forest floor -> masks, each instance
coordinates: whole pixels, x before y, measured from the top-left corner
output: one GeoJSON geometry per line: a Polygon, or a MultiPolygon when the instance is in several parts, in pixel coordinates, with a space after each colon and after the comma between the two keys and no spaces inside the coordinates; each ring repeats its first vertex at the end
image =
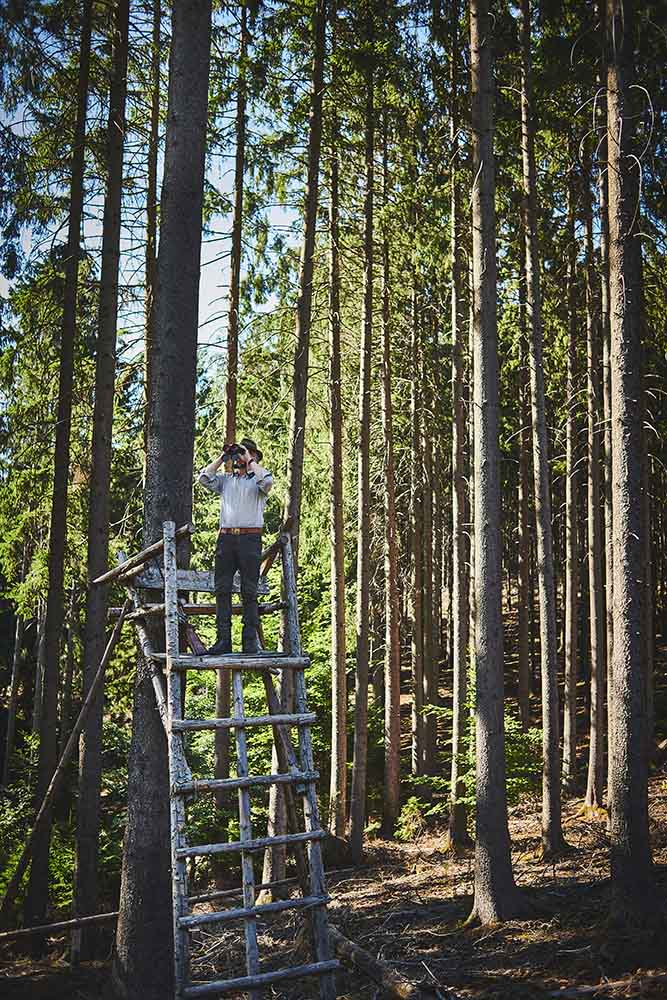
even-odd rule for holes
{"type": "MultiPolygon", "coordinates": [[[[572,850],[553,865],[539,860],[540,827],[536,800],[526,799],[509,813],[515,877],[534,911],[532,918],[488,928],[462,927],[471,907],[473,883],[473,851],[454,856],[443,851],[443,831],[429,831],[408,845],[371,840],[364,868],[329,873],[330,919],[348,937],[412,981],[427,984],[442,998],[535,998],[579,996],[616,997],[667,997],[667,942],[663,931],[629,937],[610,933],[607,923],[610,890],[608,844],[603,815],[591,820],[582,815],[582,800],[568,799],[564,809],[564,828],[572,850]]],[[[72,971],[66,963],[66,937],[53,937],[49,957],[38,963],[5,949],[0,955],[0,994],[7,1000],[93,1000],[105,994],[109,962],[90,963],[72,971]]],[[[212,929],[200,937],[194,957],[193,975],[204,980],[238,973],[244,967],[242,938],[235,931],[212,929]]],[[[667,769],[664,764],[650,779],[650,816],[656,884],[656,908],[667,900],[667,769]]],[[[260,953],[271,956],[266,966],[283,967],[308,960],[299,942],[302,917],[290,913],[259,924],[260,953]]],[[[340,1000],[369,1000],[383,995],[358,973],[342,972],[337,979],[340,1000]]],[[[305,981],[266,994],[288,1000],[302,1000],[318,995],[313,983],[305,981]]]]}

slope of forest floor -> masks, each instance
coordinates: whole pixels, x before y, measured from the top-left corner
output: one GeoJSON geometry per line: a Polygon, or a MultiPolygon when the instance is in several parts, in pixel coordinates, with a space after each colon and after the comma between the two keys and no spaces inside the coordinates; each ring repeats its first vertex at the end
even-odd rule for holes
{"type": "MultiPolygon", "coordinates": [[[[555,864],[539,861],[540,829],[535,800],[526,800],[510,812],[515,877],[535,910],[533,918],[489,928],[466,929],[462,925],[471,908],[473,881],[473,851],[454,857],[442,851],[442,832],[430,832],[409,845],[372,840],[364,868],[330,873],[331,919],[347,936],[414,982],[430,983],[445,998],[540,998],[567,995],[575,987],[581,996],[594,995],[581,987],[599,986],[598,997],[667,997],[667,943],[663,930],[639,936],[611,934],[606,924],[610,889],[608,850],[604,816],[592,821],[582,815],[582,800],[570,799],[564,807],[564,827],[572,850],[555,864]]],[[[104,994],[109,964],[99,961],[71,971],[66,964],[66,938],[52,938],[49,959],[37,963],[5,948],[0,958],[0,993],[8,1000],[92,1000],[104,994]]],[[[242,936],[236,931],[213,929],[200,937],[193,972],[204,980],[226,974],[239,974],[244,965],[242,936]]],[[[298,964],[305,959],[301,918],[295,914],[259,924],[261,954],[272,956],[266,967],[298,964]]],[[[650,816],[655,868],[657,908],[667,899],[667,768],[663,768],[650,779],[650,816]]],[[[338,978],[340,1000],[368,1000],[380,996],[375,985],[345,971],[338,978]]],[[[293,1000],[318,996],[314,984],[305,981],[266,995],[293,1000]]]]}

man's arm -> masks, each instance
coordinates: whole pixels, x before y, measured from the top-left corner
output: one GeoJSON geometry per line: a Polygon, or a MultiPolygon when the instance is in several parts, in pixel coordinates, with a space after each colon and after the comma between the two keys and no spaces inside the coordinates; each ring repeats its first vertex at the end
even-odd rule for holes
{"type": "Polygon", "coordinates": [[[248,472],[252,473],[259,489],[266,494],[270,493],[273,483],[273,478],[271,473],[262,466],[254,459],[251,458],[247,466],[248,472]]]}
{"type": "Polygon", "coordinates": [[[218,474],[218,471],[225,459],[226,448],[219,456],[210,463],[199,473],[198,482],[206,488],[213,492],[222,493],[223,476],[218,474]]]}

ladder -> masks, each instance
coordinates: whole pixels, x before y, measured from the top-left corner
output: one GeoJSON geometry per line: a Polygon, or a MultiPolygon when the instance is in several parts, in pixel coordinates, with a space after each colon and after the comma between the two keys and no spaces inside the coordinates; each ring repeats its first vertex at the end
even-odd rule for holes
{"type": "Polygon", "coordinates": [[[183,614],[178,592],[192,589],[213,592],[213,574],[179,569],[177,563],[176,532],[173,520],[163,523],[163,571],[143,565],[128,588],[135,605],[133,616],[142,648],[152,662],[153,685],[167,734],[169,765],[175,989],[176,1000],[233,993],[248,993],[252,1000],[260,1000],[266,987],[287,980],[317,975],[321,1000],[336,999],[335,972],[340,963],[333,959],[326,913],[327,897],[320,842],[326,835],[320,825],[310,727],[317,717],[308,711],[304,670],[310,664],[301,647],[293,556],[290,535],[282,534],[279,541],[285,601],[259,607],[263,611],[282,609],[286,651],[214,656],[182,654],[179,643],[183,614]],[[203,983],[190,981],[190,937],[199,927],[243,921],[247,975],[203,983]],[[261,971],[256,921],[263,916],[296,909],[306,911],[313,954],[311,963],[270,971],[261,971]],[[191,913],[197,898],[188,895],[187,861],[191,858],[232,852],[240,855],[242,905],[207,913],[191,913]],[[187,803],[195,794],[209,791],[238,792],[239,841],[196,845],[188,844],[186,832],[187,803]],[[223,729],[234,730],[237,760],[237,776],[221,779],[193,779],[187,762],[184,736],[187,732],[223,729]],[[190,670],[230,670],[234,712],[230,718],[183,719],[185,680],[190,670]],[[285,845],[294,853],[301,896],[257,905],[252,855],[277,845],[285,845]],[[288,833],[257,838],[253,833],[250,791],[252,787],[281,785],[285,793],[288,833]],[[247,730],[271,725],[279,768],[276,774],[250,775],[247,752],[247,730]],[[267,698],[267,715],[245,715],[243,678],[245,672],[261,673],[267,698]],[[153,652],[144,624],[147,615],[164,614],[166,653],[153,652]],[[272,680],[287,670],[293,675],[295,712],[283,711],[272,680]],[[164,588],[164,604],[141,606],[137,590],[164,588]],[[288,732],[294,727],[299,732],[296,750],[288,732]],[[297,796],[302,802],[303,822],[298,821],[297,796]],[[166,676],[166,699],[161,675],[166,676]]]}

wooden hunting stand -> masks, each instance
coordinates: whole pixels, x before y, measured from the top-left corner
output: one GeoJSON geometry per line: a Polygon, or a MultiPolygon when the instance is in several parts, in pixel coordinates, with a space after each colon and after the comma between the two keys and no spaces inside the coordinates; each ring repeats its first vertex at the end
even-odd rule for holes
{"type": "MultiPolygon", "coordinates": [[[[400,1000],[420,1000],[442,994],[433,988],[414,985],[327,923],[326,892],[320,844],[326,833],[320,828],[310,728],[317,716],[308,712],[304,671],[309,662],[302,652],[291,537],[285,532],[263,553],[259,595],[269,594],[265,574],[280,554],[284,599],[259,603],[260,615],[283,611],[284,652],[209,657],[186,615],[214,615],[216,604],[186,603],[178,593],[214,593],[213,573],[178,568],[176,542],[196,530],[189,524],[176,530],[173,522],[163,523],[163,538],[130,558],[119,557],[119,565],[92,581],[92,586],[113,581],[124,583],[129,597],[123,607],[108,609],[116,622],[91,685],[0,904],[0,926],[5,927],[32,855],[32,846],[61,787],[80,734],[103,686],[105,670],[126,621],[132,621],[150,673],[158,711],[166,733],[169,762],[175,981],[175,999],[245,992],[254,1000],[261,1000],[264,988],[289,979],[318,975],[321,1000],[336,999],[334,950],[348,968],[374,981],[385,993],[400,1000]],[[190,935],[203,926],[242,920],[245,929],[246,975],[212,982],[190,981],[190,935]],[[261,972],[257,936],[257,918],[290,910],[303,910],[313,952],[310,964],[261,972]],[[189,846],[186,835],[187,804],[198,792],[238,792],[240,837],[238,841],[189,846]],[[231,671],[235,714],[223,719],[183,719],[186,671],[198,669],[231,671]],[[190,731],[234,729],[237,753],[236,777],[193,779],[187,762],[185,736],[190,731]],[[186,859],[229,852],[241,854],[241,886],[194,896],[188,894],[186,859]],[[253,837],[250,788],[275,785],[283,788],[287,826],[285,835],[253,837]],[[293,852],[297,877],[255,885],[251,855],[274,845],[284,845],[293,852]],[[245,730],[271,725],[278,766],[276,774],[249,775],[245,730]],[[261,673],[269,713],[251,718],[244,713],[243,671],[261,673]],[[295,712],[284,712],[272,680],[287,669],[294,682],[295,712]],[[297,886],[302,896],[256,905],[255,891],[297,886]],[[165,623],[166,653],[157,652],[145,623],[163,617],[165,623]],[[232,901],[241,898],[243,905],[207,913],[191,912],[199,903],[232,901]],[[182,639],[190,645],[194,656],[179,652],[182,639]],[[298,750],[291,741],[290,727],[298,730],[298,750]]],[[[78,935],[84,927],[115,922],[119,912],[91,914],[55,923],[0,932],[0,942],[65,931],[78,935]]]]}
{"type": "MultiPolygon", "coordinates": [[[[317,716],[308,712],[304,671],[310,660],[302,653],[291,538],[283,533],[276,547],[281,556],[284,600],[260,607],[261,612],[283,610],[286,651],[255,654],[189,655],[180,651],[181,638],[186,636],[184,606],[189,613],[214,612],[214,605],[184,605],[178,594],[191,591],[214,593],[213,574],[177,568],[176,532],[174,521],[163,524],[163,543],[156,543],[154,557],[163,548],[163,567],[150,567],[146,558],[134,557],[109,574],[125,581],[135,609],[131,614],[143,652],[153,666],[153,685],[167,736],[169,764],[175,979],[176,1000],[245,991],[255,1000],[263,996],[263,988],[280,981],[314,975],[320,977],[320,998],[336,1000],[334,971],[340,964],[333,958],[326,912],[327,897],[320,843],[326,834],[320,826],[310,728],[317,716]],[[202,984],[190,981],[190,935],[200,927],[242,920],[245,926],[246,975],[202,984]],[[308,964],[272,971],[261,971],[257,935],[258,917],[296,909],[306,911],[314,959],[308,964]],[[187,859],[232,852],[240,854],[242,906],[193,915],[191,906],[201,900],[188,894],[187,859]],[[196,845],[188,844],[186,832],[187,804],[197,793],[235,790],[238,794],[240,836],[238,841],[196,845]],[[193,779],[186,757],[185,735],[190,731],[234,729],[237,755],[237,776],[220,779],[193,779]],[[185,679],[189,670],[231,670],[233,714],[230,718],[184,719],[182,713],[185,679]],[[257,905],[252,854],[275,845],[285,845],[294,853],[301,896],[257,905]],[[251,787],[281,785],[285,792],[289,833],[258,838],[253,836],[250,791],[251,787]],[[249,775],[246,739],[247,729],[272,725],[279,767],[278,774],[249,775]],[[245,671],[262,674],[267,700],[267,714],[253,717],[245,715],[243,677],[245,671]],[[272,679],[288,669],[294,677],[295,713],[283,713],[272,679]],[[166,653],[154,652],[144,623],[146,617],[164,614],[166,653]],[[138,592],[164,590],[164,600],[158,603],[142,604],[138,592]],[[298,744],[295,750],[289,732],[292,727],[298,730],[298,744]],[[297,796],[302,801],[303,821],[299,823],[297,796]]],[[[203,897],[210,900],[231,895],[222,891],[203,897]]]]}

